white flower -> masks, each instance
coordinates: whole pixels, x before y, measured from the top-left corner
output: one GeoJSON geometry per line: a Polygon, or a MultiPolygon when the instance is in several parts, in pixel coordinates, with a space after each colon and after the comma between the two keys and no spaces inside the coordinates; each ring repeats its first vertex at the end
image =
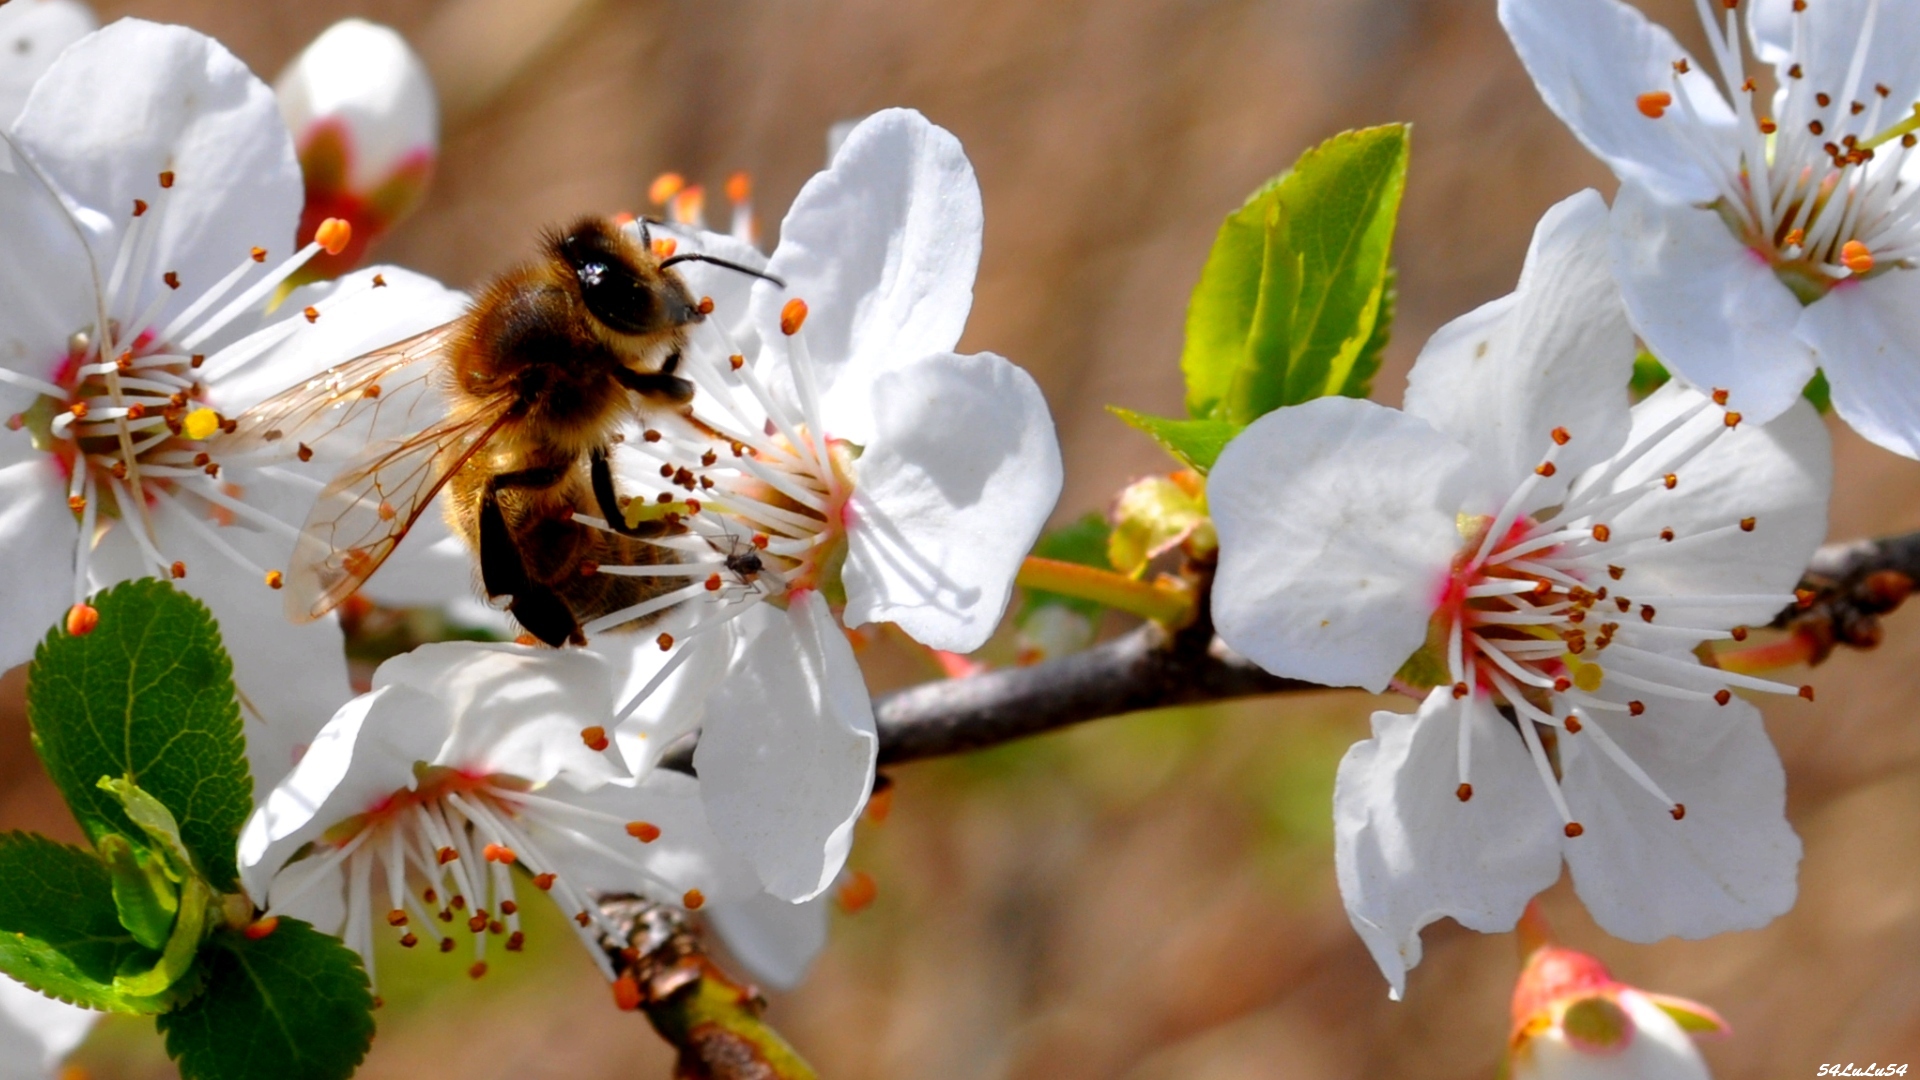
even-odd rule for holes
{"type": "Polygon", "coordinates": [[[300,237],[311,238],[325,219],[342,218],[353,225],[351,240],[342,251],[319,256],[301,272],[306,277],[331,277],[357,266],[368,245],[410,213],[424,197],[438,151],[438,109],[433,87],[423,62],[395,30],[362,19],[350,18],[334,23],[303,50],[280,76],[275,88],[282,114],[294,138],[306,184],[306,197],[300,237]]]}
{"type": "Polygon", "coordinates": [[[349,695],[338,629],[331,623],[287,624],[268,585],[312,497],[313,483],[272,468],[228,468],[209,442],[238,410],[354,353],[315,349],[321,331],[343,351],[385,343],[413,332],[454,294],[404,271],[361,275],[324,299],[296,296],[278,319],[262,320],[265,301],[321,245],[291,246],[302,202],[292,148],[269,90],[216,42],[186,29],[124,19],[75,44],[47,71],[11,132],[18,159],[0,175],[0,415],[11,414],[0,445],[0,602],[10,615],[0,639],[0,666],[24,662],[47,627],[70,609],[75,630],[88,627],[90,591],[130,576],[175,577],[219,617],[249,716],[257,777],[270,785],[295,745],[349,695]],[[323,316],[352,303],[344,338],[323,316]]]}
{"type": "Polygon", "coordinates": [[[1660,359],[1698,386],[1728,388],[1731,407],[1762,423],[1788,408],[1818,367],[1827,374],[1835,409],[1861,434],[1894,452],[1920,458],[1920,273],[1920,158],[1914,157],[1914,103],[1920,96],[1920,24],[1908,5],[1877,0],[1751,0],[1700,7],[1725,94],[1668,33],[1619,0],[1501,0],[1500,16],[1547,103],[1624,181],[1613,211],[1615,267],[1635,328],[1660,359]],[[1748,35],[1757,61],[1772,64],[1777,90],[1770,105],[1757,94],[1743,51],[1748,35]]]}
{"type": "Polygon", "coordinates": [[[797,905],[763,892],[744,899],[716,905],[706,915],[708,923],[734,958],[739,961],[754,979],[778,990],[790,990],[798,986],[827,941],[831,894],[824,894],[797,905]]]}
{"type": "Polygon", "coordinates": [[[1221,550],[1212,604],[1222,638],[1275,674],[1380,691],[1394,679],[1427,695],[1417,714],[1375,713],[1374,739],[1355,745],[1341,765],[1335,803],[1338,874],[1351,917],[1397,990],[1420,955],[1418,929],[1445,914],[1483,932],[1510,928],[1528,898],[1558,879],[1563,856],[1595,920],[1617,936],[1642,941],[1760,925],[1791,905],[1799,846],[1783,817],[1784,776],[1755,710],[1728,687],[1794,693],[1794,688],[1704,666],[1692,651],[1703,642],[1741,636],[1783,608],[1823,531],[1831,465],[1824,428],[1804,402],[1761,428],[1675,382],[1628,412],[1632,341],[1606,266],[1606,206],[1590,191],[1557,205],[1539,224],[1518,289],[1441,329],[1413,368],[1404,412],[1353,399],[1328,398],[1269,413],[1226,448],[1208,482],[1221,550]]]}
{"type": "Polygon", "coordinates": [[[0,976],[0,1080],[52,1080],[60,1071],[60,1064],[84,1039],[101,1014],[52,999],[8,977],[0,976]]]}
{"type": "Polygon", "coordinates": [[[704,820],[697,780],[664,769],[635,784],[603,738],[591,747],[581,735],[612,712],[619,665],[594,651],[543,650],[512,645],[449,643],[422,647],[380,666],[371,692],[344,706],[250,820],[239,844],[243,883],[270,914],[295,914],[342,936],[373,970],[373,936],[383,924],[408,948],[427,941],[450,953],[463,933],[472,939],[476,977],[483,972],[488,938],[501,936],[508,951],[522,947],[518,901],[527,884],[547,893],[572,917],[589,951],[612,978],[596,939],[605,926],[594,898],[598,893],[631,893],[690,908],[747,897],[759,888],[751,872],[713,839],[704,820]]]}
{"type": "MultiPolygon", "coordinates": [[[[835,880],[872,780],[876,747],[868,692],[842,627],[889,621],[933,648],[966,653],[984,644],[1004,612],[1016,572],[1057,498],[1062,477],[1058,445],[1044,400],[1030,376],[998,355],[953,353],[970,307],[982,223],[978,184],[957,140],[913,111],[889,110],[863,121],[828,168],[805,185],[781,227],[781,243],[765,267],[785,288],[716,266],[685,262],[691,287],[714,302],[679,370],[698,386],[692,423],[666,418],[627,445],[656,472],[634,496],[636,504],[677,506],[689,531],[660,541],[682,560],[666,565],[599,568],[603,573],[685,577],[688,585],[590,624],[590,634],[689,601],[706,601],[707,617],[674,649],[731,648],[741,675],[726,681],[710,705],[695,760],[715,830],[753,860],[771,894],[796,901],[814,897],[835,880]],[[716,645],[723,623],[738,631],[738,646],[716,645]]],[[[757,270],[752,248],[731,240],[692,254],[718,254],[757,270]]]]}
{"type": "Polygon", "coordinates": [[[1687,1029],[1723,1036],[1728,1028],[1713,1010],[1692,1001],[1650,993],[1617,981],[1598,960],[1573,950],[1547,944],[1535,950],[1518,980],[1512,1002],[1513,1023],[1508,1058],[1512,1080],[1709,1080],[1710,1074],[1687,1029]]]}
{"type": "Polygon", "coordinates": [[[18,0],[0,7],[0,129],[10,126],[24,105],[33,85],[66,47],[95,29],[97,23],[91,8],[78,0],[18,0]]]}

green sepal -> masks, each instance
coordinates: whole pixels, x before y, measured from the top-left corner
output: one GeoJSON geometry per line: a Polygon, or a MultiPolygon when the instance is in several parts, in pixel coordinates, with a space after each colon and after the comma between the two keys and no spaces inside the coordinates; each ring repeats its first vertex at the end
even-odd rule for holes
{"type": "Polygon", "coordinates": [[[1643,350],[1638,353],[1634,362],[1630,384],[1630,392],[1635,400],[1643,399],[1665,384],[1672,377],[1664,365],[1650,352],[1643,350]]]}
{"type": "Polygon", "coordinates": [[[1823,369],[1817,371],[1803,389],[1803,397],[1812,404],[1821,415],[1827,414],[1832,408],[1830,385],[1823,369]]]}
{"type": "Polygon", "coordinates": [[[1409,129],[1403,124],[1346,132],[1305,153],[1291,170],[1265,185],[1223,223],[1190,303],[1182,362],[1190,416],[1246,424],[1276,408],[1334,394],[1362,395],[1378,366],[1393,308],[1390,250],[1406,176],[1409,129]]]}
{"type": "Polygon", "coordinates": [[[182,981],[192,969],[208,926],[207,916],[215,897],[198,878],[190,878],[183,887],[179,914],[159,959],[145,970],[130,969],[115,974],[114,984],[116,991],[130,998],[144,998],[160,995],[182,981]]]}
{"type": "Polygon", "coordinates": [[[1115,571],[1139,578],[1153,558],[1185,543],[1193,555],[1205,555],[1218,546],[1202,490],[1194,493],[1167,477],[1149,476],[1133,482],[1117,495],[1112,513],[1113,527],[1108,543],[1108,559],[1115,571]]]}
{"type": "Polygon", "coordinates": [[[1244,429],[1244,425],[1224,420],[1206,419],[1180,420],[1143,414],[1115,406],[1108,406],[1108,411],[1157,442],[1182,464],[1203,474],[1209,471],[1226,445],[1244,429]]]}
{"type": "Polygon", "coordinates": [[[170,878],[162,858],[135,847],[119,834],[107,834],[95,845],[110,874],[113,897],[120,922],[137,941],[148,948],[158,950],[166,945],[179,910],[180,899],[178,885],[170,878]]]}

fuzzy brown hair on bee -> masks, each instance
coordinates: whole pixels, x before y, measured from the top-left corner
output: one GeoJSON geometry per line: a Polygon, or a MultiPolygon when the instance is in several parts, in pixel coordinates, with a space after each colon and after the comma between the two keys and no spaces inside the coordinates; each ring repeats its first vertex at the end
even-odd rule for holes
{"type": "Polygon", "coordinates": [[[599,565],[645,565],[672,560],[671,552],[647,540],[676,527],[671,518],[628,525],[613,479],[609,456],[621,428],[688,407],[694,385],[676,373],[690,328],[703,318],[702,308],[671,264],[697,258],[761,277],[756,271],[696,254],[658,259],[642,226],[636,237],[600,218],[585,218],[545,238],[540,256],[488,283],[460,319],[401,344],[357,359],[249,411],[234,441],[299,445],[304,456],[333,432],[383,432],[382,413],[406,417],[430,395],[446,402],[445,417],[426,427],[371,443],[320,494],[287,571],[290,616],[314,619],[340,602],[380,565],[439,490],[446,489],[445,517],[477,555],[480,585],[534,637],[552,646],[584,643],[583,625],[671,589],[671,578],[598,575],[599,565]],[[606,529],[581,523],[575,515],[600,516],[606,529]]]}

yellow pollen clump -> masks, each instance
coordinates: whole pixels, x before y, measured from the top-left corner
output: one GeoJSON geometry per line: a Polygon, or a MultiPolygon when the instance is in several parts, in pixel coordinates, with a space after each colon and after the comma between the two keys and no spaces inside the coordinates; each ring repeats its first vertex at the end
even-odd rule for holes
{"type": "Polygon", "coordinates": [[[214,410],[203,407],[190,410],[183,421],[183,432],[187,438],[198,441],[209,437],[220,428],[220,418],[214,410]]]}
{"type": "Polygon", "coordinates": [[[1670,93],[1661,91],[1641,93],[1636,99],[1636,107],[1642,115],[1650,119],[1660,119],[1674,100],[1670,93]]]}
{"type": "Polygon", "coordinates": [[[334,217],[325,219],[316,230],[314,240],[330,255],[339,255],[349,244],[352,234],[351,224],[345,219],[334,217]]]}

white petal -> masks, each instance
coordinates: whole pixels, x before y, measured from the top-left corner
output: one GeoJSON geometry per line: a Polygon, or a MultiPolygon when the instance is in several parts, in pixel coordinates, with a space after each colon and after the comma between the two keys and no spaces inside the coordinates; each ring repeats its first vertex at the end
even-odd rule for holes
{"type": "Polygon", "coordinates": [[[1532,1036],[1514,1062],[1511,1080],[1711,1080],[1711,1075],[1688,1033],[1645,994],[1630,988],[1620,991],[1616,1000],[1632,1020],[1632,1038],[1614,1053],[1600,1052],[1574,1044],[1556,1027],[1532,1036]]]}
{"type": "Polygon", "coordinates": [[[559,872],[578,887],[609,893],[637,893],[680,904],[689,890],[698,890],[706,902],[725,903],[743,899],[759,891],[758,879],[746,861],[716,838],[708,825],[699,782],[684,774],[662,770],[633,786],[610,784],[584,794],[554,787],[541,794],[590,811],[614,816],[620,823],[568,818],[564,833],[541,827],[538,814],[525,818],[544,852],[564,861],[559,872]],[[644,845],[626,831],[623,822],[646,822],[660,829],[658,838],[644,845]],[[607,849],[629,856],[620,862],[607,857],[607,849]],[[599,846],[584,845],[573,834],[585,835],[599,846]]]}
{"type": "Polygon", "coordinates": [[[408,686],[394,684],[349,701],[320,732],[298,764],[262,802],[244,828],[238,850],[242,881],[257,903],[267,899],[269,884],[289,858],[336,824],[374,808],[397,791],[412,790],[416,783],[415,762],[431,762],[451,732],[452,719],[444,705],[432,696],[408,686]]]}
{"type": "Polygon", "coordinates": [[[1834,139],[1849,132],[1872,134],[1865,126],[1842,127],[1848,102],[1842,101],[1869,10],[1876,5],[1879,9],[1853,100],[1871,104],[1877,84],[1888,87],[1887,102],[1896,107],[1880,112],[1880,129],[1905,116],[1907,106],[1920,96],[1920,24],[1905,5],[1887,0],[1822,0],[1797,17],[1793,10],[1793,0],[1754,0],[1749,13],[1749,28],[1757,56],[1776,67],[1780,84],[1788,83],[1787,69],[1797,62],[1802,66],[1803,92],[1823,91],[1836,98],[1836,107],[1829,117],[1834,139]],[[1801,48],[1794,50],[1794,20],[1801,22],[1801,48]]]}
{"type": "Polygon", "coordinates": [[[1608,262],[1608,209],[1598,194],[1588,189],[1556,205],[1538,222],[1517,291],[1445,326],[1427,343],[1410,374],[1405,409],[1467,447],[1504,489],[1511,490],[1536,468],[1553,443],[1553,430],[1564,426],[1573,437],[1559,457],[1556,478],[1541,484],[1537,507],[1557,502],[1569,476],[1612,455],[1626,438],[1629,382],[1635,353],[1633,339],[1608,262]]]}
{"type": "Polygon", "coordinates": [[[368,195],[397,169],[423,158],[430,161],[437,148],[438,120],[436,97],[425,65],[395,30],[356,17],[337,21],[313,40],[278,78],[275,89],[287,127],[300,142],[313,136],[315,124],[331,123],[343,130],[349,139],[348,190],[368,195]]]}
{"type": "Polygon", "coordinates": [[[0,976],[0,1080],[41,1080],[54,1075],[60,1064],[79,1045],[102,1014],[52,999],[6,976],[0,976]]]}
{"type": "Polygon", "coordinates": [[[1889,450],[1911,458],[1920,458],[1920,273],[1897,269],[1859,283],[1844,282],[1803,312],[1798,332],[1828,376],[1834,409],[1862,436],[1889,450]]]}
{"type": "Polygon", "coordinates": [[[1498,14],[1543,99],[1583,143],[1624,181],[1648,184],[1670,197],[1691,202],[1708,202],[1719,193],[1716,185],[1695,162],[1696,153],[1729,158],[1721,146],[1733,144],[1733,113],[1713,81],[1666,30],[1620,0],[1501,0],[1498,14]],[[1683,106],[1676,100],[1663,119],[1649,119],[1638,110],[1637,97],[1646,92],[1674,92],[1673,63],[1686,58],[1692,71],[1682,79],[1682,90],[1705,125],[1712,144],[1690,152],[1682,140],[1701,138],[1700,130],[1685,122],[1683,106]]]}
{"type": "Polygon", "coordinates": [[[177,272],[182,283],[165,310],[176,311],[247,259],[252,246],[266,247],[272,258],[290,256],[304,194],[291,142],[270,90],[217,41],[185,28],[125,18],[76,43],[45,73],[15,125],[14,136],[66,196],[110,225],[95,243],[103,280],[112,267],[119,236],[131,222],[136,198],[152,205],[158,229],[150,266],[135,269],[134,286],[123,287],[110,315],[133,319],[163,290],[162,273],[177,272]],[[162,193],[158,175],[165,170],[175,173],[174,186],[162,193]]]}
{"type": "MultiPolygon", "coordinates": [[[[290,338],[209,383],[208,404],[232,416],[264,399],[299,384],[332,367],[452,321],[463,313],[470,299],[465,293],[443,286],[433,278],[399,267],[384,265],[360,269],[335,281],[308,285],[294,291],[267,322],[291,319],[300,320],[290,338]],[[343,298],[308,325],[299,313],[336,295],[343,298]],[[371,284],[376,276],[386,282],[382,287],[371,284]]],[[[422,426],[437,416],[415,414],[412,421],[422,426]]]]}
{"type": "Polygon", "coordinates": [[[855,492],[846,512],[849,548],[844,570],[847,625],[892,621],[925,645],[968,653],[984,644],[1003,615],[1015,575],[1057,501],[1063,478],[1059,446],[1044,397],[1028,373],[995,354],[956,355],[947,352],[887,371],[872,383],[873,436],[854,466],[855,492]]]}
{"type": "MultiPolygon", "coordinates": [[[[1832,473],[1830,439],[1816,412],[1803,400],[1766,426],[1742,423],[1677,471],[1675,489],[1659,488],[1607,521],[1619,537],[1646,537],[1670,526],[1679,538],[1755,518],[1753,531],[1731,532],[1712,546],[1679,547],[1667,555],[1660,544],[1635,553],[1616,589],[1625,596],[1783,595],[1792,592],[1825,534],[1832,473]]],[[[1722,628],[1769,622],[1781,605],[1745,603],[1712,608],[1690,606],[1665,610],[1658,617],[1663,624],[1722,628]]],[[[1641,437],[1701,400],[1698,392],[1671,382],[1634,409],[1634,438],[1641,437]]],[[[1655,452],[1622,474],[1614,486],[1623,487],[1657,478],[1667,472],[1655,452]]],[[[1723,423],[1719,410],[1709,408],[1689,430],[1723,423]]]]}
{"type": "MultiPolygon", "coordinates": [[[[1219,568],[1212,596],[1215,623],[1228,645],[1278,675],[1379,691],[1424,640],[1454,556],[1463,544],[1455,518],[1473,500],[1477,479],[1467,450],[1418,418],[1362,400],[1326,398],[1268,413],[1228,445],[1209,476],[1209,503],[1220,538],[1219,568]]],[[[1475,513],[1497,510],[1474,504],[1475,513]]]]}
{"type": "Polygon", "coordinates": [[[830,893],[796,905],[762,892],[746,899],[712,908],[707,914],[707,921],[726,948],[756,980],[779,990],[791,990],[803,980],[813,960],[827,943],[830,902],[830,893]]]}
{"type": "Polygon", "coordinates": [[[1585,833],[1563,842],[1577,891],[1598,923],[1611,934],[1631,941],[1650,942],[1671,935],[1695,939],[1732,930],[1758,928],[1787,911],[1794,901],[1801,844],[1784,818],[1785,775],[1756,708],[1737,697],[1727,706],[1666,702],[1639,718],[1615,718],[1605,727],[1608,734],[1670,797],[1686,806],[1682,821],[1581,735],[1563,735],[1560,741],[1566,797],[1585,833]]]}
{"type": "Polygon", "coordinates": [[[681,738],[699,729],[706,719],[709,700],[729,670],[738,641],[734,625],[694,633],[698,605],[684,605],[648,627],[646,634],[614,633],[599,634],[588,644],[591,650],[605,655],[614,666],[616,708],[622,708],[644,689],[667,663],[692,650],[612,734],[631,775],[645,778],[681,738]],[[657,633],[671,634],[676,643],[671,651],[662,651],[656,644],[657,633]]]}
{"type": "Polygon", "coordinates": [[[1502,932],[1513,928],[1528,900],[1554,882],[1560,874],[1558,835],[1560,820],[1517,733],[1482,700],[1473,710],[1471,800],[1458,799],[1458,725],[1468,711],[1445,687],[1432,690],[1417,714],[1373,713],[1373,738],[1354,745],[1340,763],[1334,801],[1337,876],[1348,914],[1398,996],[1404,989],[1405,973],[1421,960],[1420,929],[1444,916],[1480,932],[1502,932]]]}
{"type": "MultiPolygon", "coordinates": [[[[87,250],[79,232],[58,199],[25,163],[10,163],[4,144],[0,144],[0,263],[0,367],[51,382],[67,360],[69,339],[77,331],[90,328],[97,317],[87,250]]],[[[0,408],[10,415],[31,405],[38,392],[8,383],[0,383],[0,408]]],[[[20,6],[17,2],[0,8],[0,16],[20,6]]],[[[25,434],[12,436],[24,441],[25,434]]]]}
{"type": "Polygon", "coordinates": [[[1741,244],[1717,213],[1662,199],[1630,182],[1616,196],[1612,220],[1614,268],[1635,329],[1663,364],[1701,389],[1729,389],[1729,406],[1754,422],[1767,422],[1794,402],[1815,370],[1812,352],[1793,335],[1802,306],[1761,257],[1741,244]]]}
{"type": "MultiPolygon", "coordinates": [[[[781,241],[767,269],[787,283],[784,290],[764,282],[754,289],[754,319],[779,356],[786,350],[777,328],[780,310],[790,297],[804,300],[810,311],[804,329],[823,395],[845,398],[845,413],[829,407],[828,424],[834,435],[865,443],[860,414],[867,403],[863,383],[894,365],[953,348],[968,316],[980,250],[983,219],[978,183],[957,138],[913,110],[889,109],[867,117],[849,136],[830,166],[803,186],[781,227],[781,241]],[[843,378],[852,381],[839,395],[833,392],[843,378]]],[[[785,369],[777,367],[768,377],[779,384],[785,369]]]]}
{"type": "Polygon", "coordinates": [[[0,626],[0,670],[29,661],[36,647],[72,603],[74,566],[72,560],[79,533],[77,522],[67,503],[66,484],[49,459],[37,456],[0,469],[0,551],[7,552],[5,564],[0,564],[0,610],[7,614],[0,626]]]}
{"type": "Polygon", "coordinates": [[[853,827],[870,793],[878,751],[870,700],[852,648],[816,591],[795,597],[787,614],[764,608],[740,616],[759,624],[735,671],[715,695],[694,758],[714,832],[753,863],[769,893],[791,901],[809,900],[832,885],[851,847],[853,827]]]}
{"type": "Polygon", "coordinates": [[[90,8],[77,0],[25,0],[0,6],[0,50],[4,50],[5,61],[0,64],[0,130],[7,128],[21,111],[34,84],[65,48],[95,29],[97,21],[90,8]]]}
{"type": "Polygon", "coordinates": [[[589,790],[626,774],[615,754],[586,747],[581,730],[609,723],[614,711],[612,665],[601,655],[581,649],[550,650],[505,643],[447,642],[427,644],[384,662],[374,675],[374,688],[400,684],[439,700],[454,718],[452,731],[432,762],[481,775],[509,775],[538,785],[561,779],[579,790],[589,790]]]}

